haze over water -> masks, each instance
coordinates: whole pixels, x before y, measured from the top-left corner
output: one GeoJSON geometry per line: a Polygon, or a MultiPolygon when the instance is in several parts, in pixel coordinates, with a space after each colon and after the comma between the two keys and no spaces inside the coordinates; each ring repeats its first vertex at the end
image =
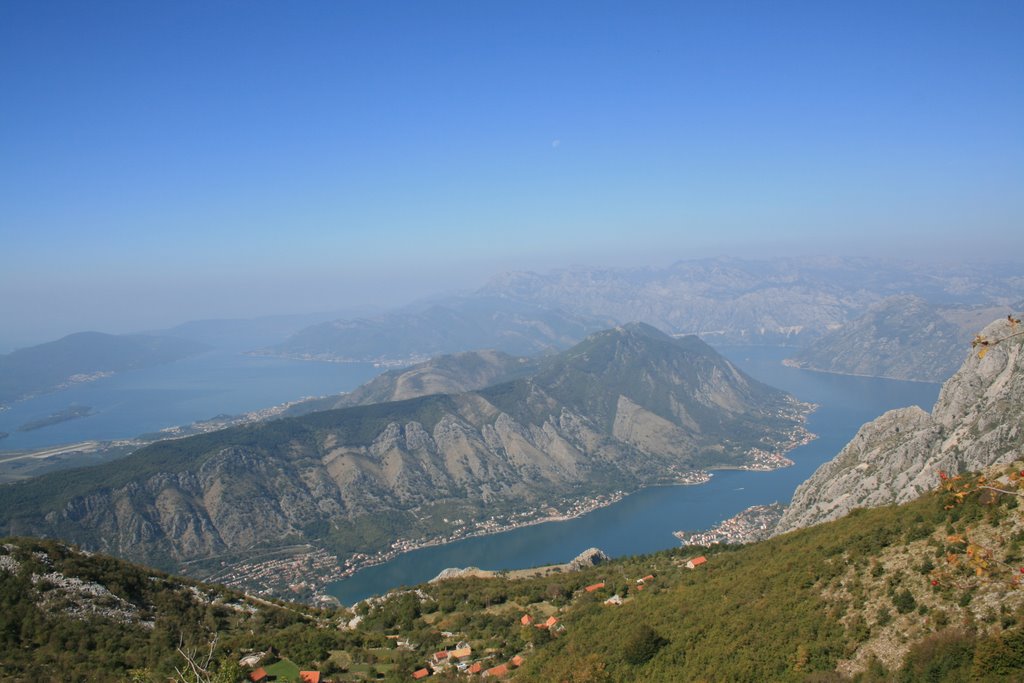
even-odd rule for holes
{"type": "Polygon", "coordinates": [[[753,377],[820,406],[808,419],[808,428],[820,438],[789,453],[796,465],[771,472],[716,471],[710,483],[696,486],[663,486],[644,489],[614,504],[569,521],[545,523],[406,553],[387,563],[362,570],[351,577],[331,585],[328,591],[347,606],[372,594],[379,594],[401,585],[411,585],[431,579],[445,568],[475,566],[488,570],[515,569],[566,562],[589,547],[599,547],[612,557],[645,553],[678,546],[673,530],[704,530],[752,505],[789,501],[796,487],[824,462],[834,457],[864,423],[891,409],[917,404],[929,412],[937,397],[940,385],[818,373],[783,366],[780,361],[793,351],[776,348],[722,348],[724,354],[753,377]]]}
{"type": "Polygon", "coordinates": [[[17,402],[5,411],[0,411],[0,430],[10,434],[0,441],[0,450],[35,449],[87,440],[110,440],[131,438],[173,426],[183,426],[223,414],[234,415],[263,409],[303,397],[335,394],[350,390],[379,374],[383,370],[368,363],[330,363],[247,355],[229,351],[215,350],[164,365],[127,371],[60,391],[17,402]],[[70,405],[90,406],[95,414],[31,431],[19,432],[17,428],[28,421],[59,412],[70,405]]]}

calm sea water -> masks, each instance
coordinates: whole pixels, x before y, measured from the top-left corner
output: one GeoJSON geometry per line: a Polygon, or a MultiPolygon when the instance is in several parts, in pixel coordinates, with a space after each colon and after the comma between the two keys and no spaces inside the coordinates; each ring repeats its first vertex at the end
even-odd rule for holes
{"type": "Polygon", "coordinates": [[[130,371],[15,404],[8,410],[0,412],[0,430],[11,435],[0,441],[0,450],[32,449],[81,441],[129,438],[171,426],[186,425],[222,414],[241,414],[308,396],[334,394],[352,389],[382,372],[370,364],[338,364],[249,356],[229,351],[215,350],[166,365],[130,371]],[[61,411],[73,405],[92,407],[95,414],[28,432],[15,431],[23,423],[61,411]]]}
{"type": "Polygon", "coordinates": [[[371,567],[331,586],[328,591],[346,605],[401,585],[411,585],[429,580],[444,568],[474,566],[490,570],[515,569],[568,561],[589,547],[599,547],[613,557],[651,552],[679,545],[672,535],[673,530],[704,530],[750,506],[775,502],[788,503],[796,487],[810,476],[819,465],[836,455],[862,424],[891,409],[916,404],[929,411],[937,398],[939,385],[824,374],[784,367],[780,361],[791,353],[783,349],[724,349],[720,351],[753,377],[821,407],[809,417],[808,426],[820,438],[789,453],[796,466],[766,473],[733,471],[718,471],[706,485],[652,487],[638,492],[617,503],[569,521],[546,523],[406,553],[383,565],[371,567]]]}

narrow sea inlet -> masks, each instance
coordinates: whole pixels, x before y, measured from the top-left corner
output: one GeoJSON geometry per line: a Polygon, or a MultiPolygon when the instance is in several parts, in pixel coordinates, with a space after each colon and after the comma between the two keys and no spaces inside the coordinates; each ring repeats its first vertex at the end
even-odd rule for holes
{"type": "Polygon", "coordinates": [[[788,453],[795,466],[767,472],[717,471],[709,483],[693,486],[661,486],[644,489],[608,506],[567,521],[545,523],[409,552],[381,565],[370,567],[331,585],[327,591],[347,606],[370,595],[382,593],[392,588],[427,581],[446,568],[473,566],[493,570],[512,569],[566,562],[588,547],[599,547],[612,557],[651,552],[679,545],[672,533],[678,529],[704,530],[750,506],[789,501],[795,488],[825,461],[834,457],[863,424],[888,410],[915,404],[929,411],[938,395],[939,385],[819,373],[783,366],[781,362],[790,352],[783,348],[717,348],[752,377],[820,406],[809,418],[807,428],[819,438],[788,453]]]}

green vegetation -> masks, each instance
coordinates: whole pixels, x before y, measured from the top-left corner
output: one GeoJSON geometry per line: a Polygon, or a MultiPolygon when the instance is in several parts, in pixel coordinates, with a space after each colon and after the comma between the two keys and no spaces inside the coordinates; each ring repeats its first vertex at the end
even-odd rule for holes
{"type": "Polygon", "coordinates": [[[293,682],[299,680],[300,667],[286,657],[273,664],[264,667],[268,674],[281,681],[293,682]]]}
{"type": "Polygon", "coordinates": [[[525,661],[512,678],[529,681],[896,681],[1024,681],[1024,594],[1014,582],[974,572],[967,544],[948,541],[970,531],[973,544],[989,538],[1004,538],[1008,549],[1024,537],[1024,526],[1013,496],[969,496],[952,508],[941,491],[904,506],[855,511],[844,519],[747,546],[679,549],[613,561],[590,568],[521,579],[465,577],[429,584],[354,606],[362,621],[353,629],[340,629],[354,612],[268,604],[219,588],[182,580],[97,555],[86,556],[49,541],[17,540],[0,544],[0,585],[0,652],[17,654],[0,656],[0,678],[64,676],[68,681],[133,675],[140,680],[164,680],[177,661],[178,638],[197,645],[218,634],[215,660],[224,677],[241,676],[234,662],[250,651],[272,651],[263,663],[283,679],[304,668],[320,670],[331,681],[405,680],[435,652],[466,642],[472,646],[474,660],[492,666],[520,655],[525,661]],[[63,575],[102,585],[115,595],[93,601],[109,610],[130,602],[129,617],[89,612],[63,585],[63,575]],[[520,624],[524,612],[540,623],[554,615],[559,624],[550,630],[520,624]],[[702,553],[709,561],[693,571],[685,568],[686,560],[702,553]],[[621,605],[604,604],[614,594],[625,599],[621,605]],[[606,586],[588,593],[584,587],[601,582],[606,586]]]}
{"type": "MultiPolygon", "coordinates": [[[[176,651],[178,646],[205,650],[210,639],[217,635],[214,670],[238,673],[237,660],[247,652],[273,650],[284,653],[305,669],[327,660],[329,650],[374,645],[373,638],[339,631],[334,613],[295,605],[256,601],[234,591],[178,578],[101,555],[84,555],[57,542],[29,539],[0,540],[0,643],[0,680],[48,680],[79,681],[112,680],[166,681],[184,661],[176,651]]],[[[240,680],[233,673],[228,680],[240,680]]]]}

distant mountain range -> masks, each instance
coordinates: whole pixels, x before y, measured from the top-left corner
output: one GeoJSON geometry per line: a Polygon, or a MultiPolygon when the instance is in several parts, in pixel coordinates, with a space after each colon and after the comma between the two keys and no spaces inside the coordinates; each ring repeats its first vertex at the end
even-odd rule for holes
{"type": "Polygon", "coordinates": [[[680,261],[665,268],[604,269],[576,268],[552,271],[544,274],[526,272],[501,274],[478,292],[482,296],[499,296],[584,314],[607,316],[617,320],[641,320],[671,333],[698,334],[706,338],[741,343],[792,343],[819,336],[861,314],[870,305],[892,294],[912,294],[941,305],[993,303],[1007,304],[1024,297],[1024,281],[1020,276],[1020,267],[960,264],[943,268],[941,277],[935,275],[935,266],[867,258],[819,258],[807,257],[754,260],[719,258],[680,261]]]}
{"type": "Polygon", "coordinates": [[[644,324],[598,332],[569,350],[542,360],[529,376],[478,390],[326,411],[153,444],[117,462],[37,478],[0,488],[0,533],[55,536],[159,566],[179,568],[184,561],[307,540],[344,554],[385,549],[398,538],[416,538],[446,530],[442,519],[487,517],[499,510],[532,510],[563,497],[637,488],[646,484],[671,481],[705,467],[749,465],[758,451],[783,449],[802,422],[803,407],[786,394],[750,379],[696,337],[674,339],[644,324]]]}
{"type": "Polygon", "coordinates": [[[888,298],[870,307],[864,315],[812,342],[789,361],[792,366],[815,370],[906,380],[941,382],[949,378],[963,362],[974,333],[989,320],[1006,315],[1013,310],[1008,306],[937,306],[913,295],[901,295],[888,298]]]}
{"type": "Polygon", "coordinates": [[[979,357],[977,349],[967,357],[958,371],[945,382],[931,414],[915,406],[891,411],[862,426],[852,441],[832,460],[821,466],[796,492],[777,529],[778,533],[838,518],[859,507],[869,507],[910,501],[939,484],[940,471],[950,475],[975,471],[1021,458],[1024,439],[1024,336],[1010,336],[1023,330],[1004,319],[990,324],[980,333],[989,340],[1006,339],[979,357]]]}
{"type": "Polygon", "coordinates": [[[421,358],[475,348],[493,348],[514,354],[532,354],[542,350],[564,348],[592,331],[617,323],[643,321],[671,334],[696,334],[709,341],[726,344],[780,344],[803,346],[849,323],[889,296],[914,295],[936,306],[1005,306],[1024,299],[1024,284],[1019,267],[952,265],[937,277],[933,266],[870,259],[800,258],[749,260],[717,258],[678,262],[666,268],[572,268],[545,273],[519,272],[502,274],[471,295],[418,305],[372,318],[344,319],[309,327],[280,344],[266,349],[265,353],[315,359],[382,360],[421,358]]]}
{"type": "Polygon", "coordinates": [[[213,347],[245,350],[280,343],[293,334],[308,327],[339,318],[370,314],[376,311],[370,307],[348,307],[344,310],[303,314],[289,314],[271,315],[247,318],[208,319],[188,321],[167,329],[151,332],[150,334],[169,336],[196,341],[213,347]]]}
{"type": "Polygon", "coordinates": [[[410,307],[374,317],[332,321],[312,326],[297,332],[282,343],[265,350],[269,354],[316,360],[370,361],[400,359],[424,359],[436,355],[482,348],[491,348],[518,355],[528,355],[567,348],[591,333],[615,323],[606,318],[567,313],[561,310],[495,297],[467,297],[451,299],[422,308],[410,307]]]}
{"type": "Polygon", "coordinates": [[[113,335],[94,332],[83,332],[70,335],[56,341],[22,349],[0,356],[0,404],[92,380],[104,375],[172,362],[203,351],[209,347],[201,343],[168,336],[140,335],[113,335]]]}

